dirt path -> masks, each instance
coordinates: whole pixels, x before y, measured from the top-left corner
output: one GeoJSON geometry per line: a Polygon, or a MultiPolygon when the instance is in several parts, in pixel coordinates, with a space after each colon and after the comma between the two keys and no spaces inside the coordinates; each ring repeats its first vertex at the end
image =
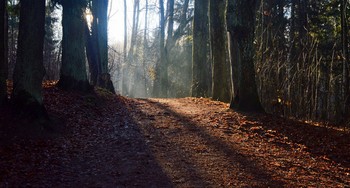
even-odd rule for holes
{"type": "MultiPolygon", "coordinates": [[[[265,121],[263,115],[258,116],[256,120],[238,113],[228,110],[226,104],[211,101],[207,99],[199,99],[187,98],[185,99],[154,99],[134,100],[132,105],[135,112],[132,116],[136,118],[157,161],[175,187],[307,187],[343,187],[350,186],[349,166],[330,160],[325,153],[313,154],[306,142],[303,144],[302,136],[296,143],[290,132],[285,132],[265,124],[269,121],[265,121]]],[[[288,129],[289,124],[285,125],[284,120],[275,118],[281,122],[276,122],[278,126],[284,126],[288,129]]],[[[314,128],[313,133],[322,133],[318,128],[314,128]]],[[[349,158],[345,157],[343,163],[349,162],[349,158]]]]}
{"type": "MultiPolygon", "coordinates": [[[[203,99],[186,98],[182,99],[127,99],[98,92],[98,96],[60,91],[50,86],[45,92],[45,104],[50,114],[55,114],[57,118],[64,120],[65,129],[62,134],[47,138],[35,138],[19,137],[0,130],[0,187],[167,187],[350,187],[349,132],[284,120],[267,115],[242,114],[228,110],[227,104],[203,99]]],[[[0,110],[0,129],[4,123],[11,124],[3,115],[5,111],[0,110]]]]}

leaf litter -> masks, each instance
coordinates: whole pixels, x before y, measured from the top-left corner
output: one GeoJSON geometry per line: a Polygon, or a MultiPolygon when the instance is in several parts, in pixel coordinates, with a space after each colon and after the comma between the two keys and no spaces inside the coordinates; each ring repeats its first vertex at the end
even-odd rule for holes
{"type": "Polygon", "coordinates": [[[266,114],[253,114],[236,112],[228,109],[227,104],[203,98],[157,99],[131,99],[111,94],[101,89],[96,89],[94,93],[88,94],[63,91],[55,87],[55,82],[44,83],[45,106],[49,113],[56,121],[60,133],[45,137],[22,136],[10,131],[9,127],[16,123],[25,126],[24,122],[13,120],[11,112],[8,108],[0,109],[0,187],[21,187],[25,186],[42,187],[72,187],[77,186],[100,187],[350,187],[350,133],[345,130],[285,119],[266,114]]]}

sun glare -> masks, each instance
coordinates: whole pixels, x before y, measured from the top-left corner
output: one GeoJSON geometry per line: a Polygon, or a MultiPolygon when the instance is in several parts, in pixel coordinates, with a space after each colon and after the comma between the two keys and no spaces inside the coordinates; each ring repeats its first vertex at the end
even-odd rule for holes
{"type": "Polygon", "coordinates": [[[85,18],[89,27],[90,29],[92,24],[93,18],[93,16],[90,10],[87,9],[85,13],[85,18]]]}

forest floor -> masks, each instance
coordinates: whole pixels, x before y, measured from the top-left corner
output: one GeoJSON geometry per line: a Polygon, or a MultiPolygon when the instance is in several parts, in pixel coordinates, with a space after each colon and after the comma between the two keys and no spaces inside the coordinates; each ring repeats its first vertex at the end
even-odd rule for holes
{"type": "Polygon", "coordinates": [[[350,134],[348,130],[321,125],[288,120],[266,114],[247,114],[229,110],[227,104],[207,99],[190,98],[172,99],[131,99],[110,94],[102,90],[96,90],[94,94],[85,94],[61,91],[52,84],[45,84],[45,105],[53,120],[53,130],[20,131],[21,127],[29,126],[26,121],[13,119],[13,112],[5,108],[0,110],[0,187],[169,187],[350,187],[350,134]]]}

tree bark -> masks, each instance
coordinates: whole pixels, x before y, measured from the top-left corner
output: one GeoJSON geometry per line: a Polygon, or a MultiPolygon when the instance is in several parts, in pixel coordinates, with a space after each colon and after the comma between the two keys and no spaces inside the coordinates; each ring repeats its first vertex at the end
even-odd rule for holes
{"type": "Polygon", "coordinates": [[[193,35],[192,68],[192,85],[191,92],[192,97],[209,97],[209,76],[210,78],[209,72],[208,51],[209,29],[209,21],[208,16],[209,4],[209,0],[203,0],[201,1],[195,1],[194,19],[193,28],[193,35]]]}
{"type": "Polygon", "coordinates": [[[165,98],[167,97],[168,87],[168,71],[167,67],[168,67],[166,59],[165,42],[165,27],[166,21],[165,23],[164,6],[164,2],[163,0],[159,0],[160,6],[160,41],[159,45],[160,47],[160,70],[159,74],[160,78],[160,97],[164,97],[165,98]]]}
{"type": "Polygon", "coordinates": [[[94,17],[94,21],[92,33],[97,50],[98,63],[97,66],[98,67],[97,86],[104,88],[113,93],[115,93],[114,87],[108,69],[108,31],[107,33],[108,27],[108,20],[107,16],[108,8],[108,0],[93,0],[92,8],[94,17]]]}
{"type": "Polygon", "coordinates": [[[165,48],[164,43],[165,45],[165,25],[164,6],[164,2],[163,0],[159,0],[160,12],[159,17],[160,15],[160,20],[159,24],[160,28],[159,44],[160,54],[160,58],[156,65],[155,69],[156,73],[155,78],[153,91],[153,95],[156,97],[167,97],[167,82],[168,84],[167,75],[168,75],[167,70],[165,70],[166,65],[164,64],[166,63],[165,48]]]}
{"type": "Polygon", "coordinates": [[[238,57],[231,64],[237,64],[238,70],[238,91],[235,95],[234,100],[231,101],[231,108],[236,108],[241,111],[256,111],[260,112],[264,110],[261,105],[259,100],[255,78],[254,55],[254,41],[255,21],[256,9],[258,4],[257,0],[235,0],[233,3],[232,9],[231,11],[235,14],[231,22],[233,30],[233,39],[235,42],[234,46],[236,46],[238,51],[237,53],[238,57]]]}
{"type": "Polygon", "coordinates": [[[45,0],[21,0],[19,34],[18,38],[17,59],[14,71],[13,81],[14,83],[12,97],[12,103],[14,107],[19,113],[32,118],[38,118],[47,117],[46,111],[43,105],[42,82],[45,72],[43,64],[43,47],[45,31],[45,0]]]}
{"type": "Polygon", "coordinates": [[[132,31],[131,34],[130,46],[128,55],[128,59],[129,63],[133,61],[135,49],[137,38],[138,29],[139,15],[139,0],[134,0],[133,15],[132,31]]]}
{"type": "Polygon", "coordinates": [[[137,68],[133,72],[132,69],[135,65],[135,62],[137,62],[137,55],[135,55],[136,49],[137,37],[138,33],[139,13],[139,5],[140,1],[138,0],[134,0],[133,14],[133,18],[132,27],[130,44],[127,62],[130,66],[129,67],[130,75],[132,72],[135,73],[131,76],[129,75],[130,78],[128,79],[130,80],[129,85],[129,91],[128,89],[129,96],[133,97],[135,96],[138,85],[135,80],[137,80],[138,82],[140,76],[137,72],[137,68]]]}
{"type": "Polygon", "coordinates": [[[227,33],[226,16],[227,0],[210,0],[210,22],[211,44],[212,53],[213,69],[213,84],[212,88],[213,94],[213,99],[218,100],[224,102],[229,102],[231,97],[231,85],[230,66],[228,58],[227,33]]]}
{"type": "Polygon", "coordinates": [[[6,16],[6,5],[7,1],[5,0],[0,0],[0,106],[4,105],[7,101],[7,87],[6,83],[7,77],[7,58],[6,54],[7,52],[6,47],[7,49],[7,33],[6,20],[5,22],[6,16]]]}
{"type": "Polygon", "coordinates": [[[142,63],[143,67],[143,79],[144,83],[143,88],[144,86],[144,92],[146,98],[148,95],[148,91],[146,75],[147,74],[146,59],[148,52],[148,42],[147,38],[148,30],[148,0],[146,0],[145,3],[145,12],[144,25],[143,42],[143,59],[142,63]]]}
{"type": "Polygon", "coordinates": [[[97,85],[98,75],[98,58],[96,53],[97,51],[93,36],[92,36],[87,22],[85,22],[85,38],[86,36],[85,46],[88,64],[89,64],[90,80],[92,85],[97,85]]]}
{"type": "Polygon", "coordinates": [[[349,115],[349,102],[350,98],[349,87],[349,59],[348,40],[348,31],[347,16],[346,12],[347,8],[347,0],[342,0],[340,8],[341,8],[341,25],[342,43],[343,63],[343,92],[344,92],[343,96],[344,105],[343,109],[343,113],[344,117],[349,115]]]}
{"type": "Polygon", "coordinates": [[[124,0],[124,38],[123,55],[123,60],[124,62],[122,66],[122,93],[124,96],[128,95],[128,78],[127,80],[128,75],[128,71],[127,56],[127,2],[128,1],[124,0]]]}
{"type": "Polygon", "coordinates": [[[233,0],[228,0],[227,15],[227,27],[229,34],[229,41],[231,68],[231,79],[232,77],[231,84],[232,84],[231,107],[238,105],[238,101],[239,95],[238,97],[239,80],[240,82],[239,73],[239,66],[238,62],[240,62],[240,57],[237,38],[234,37],[234,33],[235,27],[232,20],[236,19],[235,16],[236,16],[234,12],[235,7],[234,2],[233,0]]]}
{"type": "Polygon", "coordinates": [[[168,0],[167,5],[167,23],[168,21],[167,30],[167,37],[165,45],[165,54],[166,58],[165,59],[166,63],[164,63],[166,67],[163,68],[168,69],[168,67],[171,62],[171,60],[169,56],[170,52],[172,48],[172,44],[174,39],[173,40],[174,24],[174,0],[168,0]]]}
{"type": "Polygon", "coordinates": [[[62,51],[62,64],[58,86],[63,89],[68,90],[76,90],[86,92],[92,91],[92,88],[88,81],[87,77],[86,68],[84,44],[85,40],[84,31],[84,5],[85,5],[83,0],[76,1],[64,0],[62,4],[63,8],[62,23],[63,28],[62,51]]]}

